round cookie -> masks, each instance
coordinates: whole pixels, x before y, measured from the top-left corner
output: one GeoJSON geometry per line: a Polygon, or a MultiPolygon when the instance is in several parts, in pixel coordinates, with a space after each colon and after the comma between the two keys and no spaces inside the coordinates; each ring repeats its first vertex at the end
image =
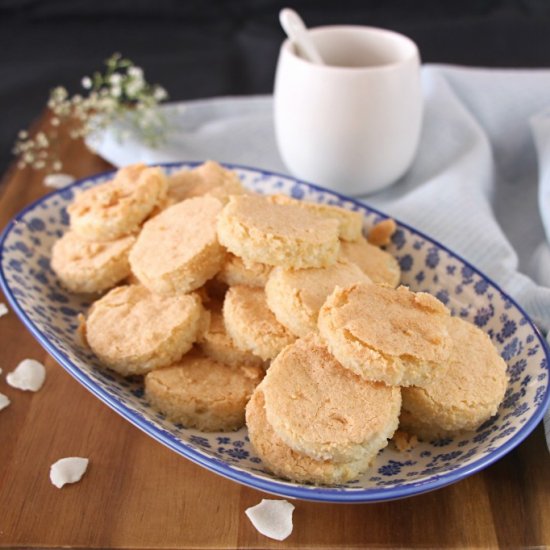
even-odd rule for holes
{"type": "Polygon", "coordinates": [[[113,180],[104,183],[77,194],[74,201],[67,209],[70,219],[70,228],[87,240],[94,241],[109,241],[137,231],[140,225],[160,202],[164,200],[167,190],[167,182],[166,177],[161,169],[156,167],[148,167],[143,164],[134,164],[121,169],[116,174],[113,180]]]}
{"type": "Polygon", "coordinates": [[[337,220],[339,225],[339,235],[342,240],[347,241],[356,241],[362,237],[363,220],[363,216],[360,212],[356,212],[343,208],[327,204],[316,203],[294,199],[286,195],[278,194],[276,195],[268,195],[267,199],[275,204],[291,204],[314,213],[323,219],[329,218],[337,220]]]}
{"type": "Polygon", "coordinates": [[[247,263],[256,262],[272,265],[278,265],[289,268],[320,267],[335,263],[339,249],[339,223],[336,219],[322,218],[316,213],[292,204],[276,204],[259,195],[232,196],[220,215],[217,228],[219,240],[229,251],[243,259],[247,263]]]}
{"type": "Polygon", "coordinates": [[[424,423],[410,412],[402,408],[399,423],[399,429],[405,433],[416,438],[421,441],[432,441],[437,439],[450,438],[454,438],[460,434],[462,430],[445,430],[432,423],[424,423]]]}
{"type": "Polygon", "coordinates": [[[172,206],[178,202],[173,199],[167,195],[163,199],[159,200],[154,208],[147,217],[144,221],[144,223],[149,220],[153,218],[171,206],[172,206]]]}
{"type": "Polygon", "coordinates": [[[236,346],[226,331],[221,311],[214,309],[210,311],[210,324],[209,328],[199,340],[199,347],[205,355],[217,361],[234,366],[254,366],[263,367],[264,363],[262,359],[247,351],[242,350],[236,346]]]}
{"type": "Polygon", "coordinates": [[[277,321],[274,315],[267,306],[263,289],[241,286],[235,286],[229,288],[225,297],[223,308],[223,317],[226,330],[237,347],[250,352],[266,361],[275,358],[281,350],[296,339],[286,328],[277,321]]]}
{"type": "Polygon", "coordinates": [[[394,288],[398,286],[401,274],[398,261],[389,253],[371,244],[362,237],[355,242],[341,242],[340,257],[344,258],[351,262],[355,263],[374,283],[381,284],[386,284],[394,288]]]}
{"type": "Polygon", "coordinates": [[[397,428],[401,404],[401,392],[399,387],[391,387],[381,383],[369,382],[342,367],[315,335],[311,334],[284,349],[271,364],[261,388],[264,394],[267,419],[277,435],[292,449],[317,460],[330,460],[337,463],[343,463],[360,460],[373,456],[386,445],[397,428]]]}
{"type": "Polygon", "coordinates": [[[267,281],[270,271],[271,273],[272,266],[256,262],[245,264],[241,257],[228,253],[225,261],[221,269],[216,278],[229,286],[243,285],[247,286],[263,288],[267,281]]]}
{"type": "Polygon", "coordinates": [[[246,192],[238,176],[234,171],[226,169],[216,162],[212,161],[208,161],[203,164],[193,169],[183,169],[173,173],[168,178],[168,197],[175,202],[179,202],[191,198],[199,196],[208,195],[218,198],[221,202],[226,203],[230,195],[244,194],[246,192]]]}
{"type": "Polygon", "coordinates": [[[253,394],[246,408],[246,421],[250,442],[265,466],[276,475],[293,481],[329,485],[349,481],[368,469],[376,456],[366,456],[358,461],[346,463],[335,463],[331,461],[320,461],[294,451],[281,440],[273,430],[266,417],[264,396],[260,384],[253,394]]]}
{"type": "Polygon", "coordinates": [[[449,357],[451,342],[447,327],[449,312],[441,302],[427,293],[415,293],[402,286],[396,289],[385,286],[360,283],[344,289],[338,288],[331,294],[321,309],[318,321],[319,330],[330,351],[344,366],[368,380],[380,381],[390,385],[423,386],[429,382],[439,368],[449,357]]]}
{"type": "Polygon", "coordinates": [[[200,287],[217,273],[223,264],[226,253],[217,240],[216,229],[216,219],[223,206],[219,200],[206,196],[186,200],[168,208],[146,223],[130,253],[130,264],[133,272],[143,284],[153,292],[161,294],[187,293],[200,287]]]}
{"type": "Polygon", "coordinates": [[[257,366],[230,366],[192,353],[186,355],[175,364],[149,373],[145,378],[145,394],[149,402],[174,422],[182,424],[187,427],[193,427],[203,431],[227,431],[239,429],[245,422],[245,407],[255,388],[263,378],[264,372],[262,368],[257,366]]]}
{"type": "Polygon", "coordinates": [[[190,349],[203,329],[205,313],[198,296],[193,294],[170,297],[165,297],[151,293],[142,285],[129,285],[115,288],[91,306],[86,323],[86,335],[88,344],[104,365],[125,376],[147,373],[153,369],[169,365],[177,360],[190,349]]]}
{"type": "Polygon", "coordinates": [[[128,258],[129,252],[135,241],[135,236],[123,237],[114,241],[96,242],[87,241],[73,231],[68,231],[60,239],[56,241],[52,249],[51,266],[64,287],[74,293],[97,293],[105,291],[130,275],[130,268],[128,258]]]}
{"type": "Polygon", "coordinates": [[[309,333],[317,330],[317,320],[320,308],[336,286],[346,287],[357,282],[364,282],[369,283],[370,279],[354,264],[345,260],[340,260],[328,267],[290,270],[279,267],[273,268],[265,287],[266,298],[269,309],[274,313],[277,320],[297,336],[305,336],[309,333]]]}
{"type": "Polygon", "coordinates": [[[434,437],[465,430],[473,430],[494,415],[504,397],[507,385],[506,365],[488,336],[476,326],[459,318],[451,317],[448,321],[448,327],[453,343],[452,350],[449,358],[434,375],[430,381],[421,388],[417,387],[403,388],[403,407],[409,414],[404,417],[405,429],[422,437],[434,437]]]}

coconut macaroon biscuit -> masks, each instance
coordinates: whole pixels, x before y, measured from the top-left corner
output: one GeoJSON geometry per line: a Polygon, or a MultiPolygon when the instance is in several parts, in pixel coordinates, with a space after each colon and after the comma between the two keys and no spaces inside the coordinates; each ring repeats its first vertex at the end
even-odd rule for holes
{"type": "Polygon", "coordinates": [[[109,241],[137,231],[140,225],[154,209],[156,205],[164,200],[167,189],[167,180],[162,170],[156,167],[148,167],[143,164],[134,164],[121,169],[117,172],[112,180],[84,191],[77,194],[74,201],[67,209],[70,219],[70,227],[83,238],[93,241],[109,241]]]}
{"type": "Polygon", "coordinates": [[[51,266],[64,287],[74,293],[97,293],[107,290],[131,274],[128,258],[129,252],[135,241],[135,236],[123,237],[114,241],[96,242],[87,241],[74,231],[68,231],[60,239],[56,241],[52,249],[51,266]]]}
{"type": "Polygon", "coordinates": [[[403,428],[423,438],[430,438],[453,434],[459,431],[473,430],[496,413],[505,393],[507,385],[506,365],[488,336],[477,327],[459,318],[451,317],[447,322],[453,342],[452,350],[449,358],[434,375],[432,379],[422,388],[414,387],[403,388],[403,409],[407,414],[403,414],[403,428]]]}
{"type": "Polygon", "coordinates": [[[265,197],[258,195],[231,196],[219,217],[217,229],[220,242],[232,253],[242,258],[246,262],[256,262],[290,268],[319,267],[329,265],[335,262],[339,249],[339,222],[332,218],[322,218],[316,213],[292,204],[275,204],[265,197]]]}
{"type": "Polygon", "coordinates": [[[173,173],[168,178],[168,197],[172,200],[176,202],[199,196],[208,195],[218,198],[221,202],[226,203],[230,195],[235,195],[242,194],[246,192],[237,174],[233,171],[225,168],[215,161],[208,161],[203,164],[193,169],[183,169],[173,173]]]}
{"type": "Polygon", "coordinates": [[[401,392],[399,387],[391,387],[381,383],[369,382],[342,367],[315,335],[311,334],[284,349],[272,363],[262,384],[267,419],[275,432],[290,448],[317,460],[329,460],[339,463],[361,460],[367,457],[372,458],[385,446],[397,428],[401,404],[401,392]]]}
{"type": "Polygon", "coordinates": [[[179,422],[188,427],[194,427],[203,431],[227,431],[239,429],[245,422],[245,407],[255,388],[263,378],[264,372],[262,368],[257,366],[231,366],[191,352],[180,359],[176,364],[151,372],[145,376],[145,394],[150,403],[174,422],[179,422]]]}
{"type": "Polygon", "coordinates": [[[396,289],[379,285],[359,283],[346,288],[338,288],[330,295],[319,313],[318,328],[330,351],[345,367],[368,380],[380,381],[389,385],[422,386],[428,384],[441,365],[448,359],[451,349],[451,341],[448,330],[449,311],[439,300],[426,293],[415,293],[402,286],[396,289]]]}
{"type": "Polygon", "coordinates": [[[339,224],[339,235],[342,240],[352,242],[357,240],[362,237],[363,217],[361,213],[349,210],[333,205],[309,202],[304,200],[298,200],[282,194],[268,195],[268,200],[273,203],[282,205],[286,204],[294,205],[310,212],[314,213],[321,218],[329,218],[337,220],[339,224]]]}
{"type": "Polygon", "coordinates": [[[153,369],[169,365],[177,360],[190,349],[204,327],[205,313],[198,296],[194,294],[167,297],[152,293],[139,284],[115,288],[91,306],[86,322],[85,330],[88,344],[104,365],[125,376],[147,373],[153,369]]]}
{"type": "Polygon", "coordinates": [[[366,455],[361,460],[344,463],[338,463],[328,460],[316,460],[306,455],[296,452],[279,438],[267,420],[265,408],[265,400],[261,383],[253,394],[246,408],[246,421],[250,442],[265,466],[276,475],[294,481],[330,485],[349,481],[368,469],[374,458],[366,455]]]}
{"type": "Polygon", "coordinates": [[[264,362],[261,358],[248,351],[245,351],[237,347],[226,331],[221,311],[213,308],[210,312],[210,322],[209,327],[199,339],[199,347],[205,355],[217,361],[234,366],[263,366],[264,362]]]}
{"type": "Polygon", "coordinates": [[[205,196],[186,200],[168,208],[146,223],[130,253],[130,264],[133,272],[143,284],[153,292],[164,294],[185,293],[197,289],[218,272],[225,258],[225,251],[218,241],[216,233],[216,219],[222,208],[220,201],[212,197],[205,196]]]}
{"type": "Polygon", "coordinates": [[[237,347],[250,352],[266,361],[274,358],[286,346],[295,341],[296,337],[289,332],[284,326],[279,323],[268,307],[263,289],[243,286],[235,286],[229,288],[225,297],[223,308],[223,320],[227,332],[237,347]]]}
{"type": "Polygon", "coordinates": [[[355,242],[342,242],[341,245],[340,257],[348,260],[359,266],[364,273],[368,275],[373,282],[379,284],[386,284],[392,287],[397,287],[400,281],[401,274],[398,261],[392,255],[376,246],[369,243],[365,238],[362,237],[355,242]]]}
{"type": "Polygon", "coordinates": [[[225,261],[220,271],[215,278],[229,286],[243,285],[264,288],[272,268],[272,266],[256,262],[246,263],[241,258],[230,253],[228,253],[225,261]]]}
{"type": "Polygon", "coordinates": [[[317,330],[317,321],[320,308],[336,286],[345,287],[357,282],[371,282],[368,276],[364,274],[359,267],[343,259],[328,267],[290,270],[279,267],[273,268],[265,287],[267,303],[277,320],[297,336],[305,336],[309,333],[317,330]]]}

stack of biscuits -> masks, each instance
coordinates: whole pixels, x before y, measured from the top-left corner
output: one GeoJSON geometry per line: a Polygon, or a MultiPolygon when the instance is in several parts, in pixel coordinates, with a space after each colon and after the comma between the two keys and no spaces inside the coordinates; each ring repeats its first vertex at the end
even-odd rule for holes
{"type": "Polygon", "coordinates": [[[362,215],[334,206],[300,201],[281,195],[263,196],[245,190],[236,174],[211,161],[191,170],[181,170],[167,177],[160,169],[139,164],[120,169],[111,181],[79,193],[68,210],[71,228],[53,247],[51,264],[62,285],[72,292],[102,294],[82,319],[81,333],[102,364],[124,376],[143,375],[146,395],[151,404],[175,422],[206,431],[235,430],[247,423],[250,441],[267,468],[286,479],[323,484],[341,483],[365,471],[399,426],[425,440],[472,429],[495,414],[507,384],[505,365],[488,337],[473,325],[452,316],[442,303],[427,293],[415,293],[401,286],[398,262],[380,246],[388,244],[396,223],[389,219],[379,223],[364,238],[362,215]]]}

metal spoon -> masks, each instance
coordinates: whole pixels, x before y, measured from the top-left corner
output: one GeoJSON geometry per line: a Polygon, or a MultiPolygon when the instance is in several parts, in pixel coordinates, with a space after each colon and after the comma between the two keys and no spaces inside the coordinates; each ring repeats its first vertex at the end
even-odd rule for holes
{"type": "Polygon", "coordinates": [[[325,64],[317,49],[309,37],[307,28],[302,19],[297,12],[289,8],[285,8],[280,11],[279,18],[281,26],[289,38],[295,45],[299,51],[300,55],[307,60],[315,64],[323,65],[325,64]]]}

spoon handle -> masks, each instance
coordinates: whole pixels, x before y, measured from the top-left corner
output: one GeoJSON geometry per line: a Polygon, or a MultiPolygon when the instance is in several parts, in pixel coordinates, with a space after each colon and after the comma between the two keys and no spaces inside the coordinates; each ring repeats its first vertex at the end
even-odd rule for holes
{"type": "Polygon", "coordinates": [[[280,11],[279,18],[281,26],[287,35],[298,48],[302,57],[315,64],[324,65],[324,61],[308,35],[307,29],[301,17],[293,10],[289,8],[285,8],[280,11]]]}

